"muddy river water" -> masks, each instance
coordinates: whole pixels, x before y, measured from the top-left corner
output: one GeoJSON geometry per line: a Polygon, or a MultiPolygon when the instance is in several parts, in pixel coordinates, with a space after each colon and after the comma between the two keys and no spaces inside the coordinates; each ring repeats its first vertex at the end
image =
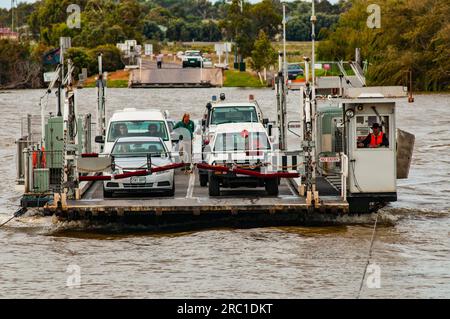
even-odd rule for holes
{"type": "MultiPolygon", "coordinates": [[[[143,229],[122,229],[117,225],[109,225],[99,228],[81,224],[55,222],[50,218],[24,217],[13,221],[0,230],[0,298],[236,298],[304,298],[313,297],[336,298],[355,298],[358,294],[368,255],[374,220],[374,215],[358,217],[342,217],[336,225],[324,227],[297,227],[250,229],[218,229],[183,233],[157,234],[147,232],[143,229]],[[80,285],[68,285],[75,270],[80,273],[80,285]],[[72,231],[85,227],[84,231],[72,231]]],[[[450,95],[418,95],[414,104],[400,103],[397,110],[397,126],[416,135],[416,146],[409,180],[399,181],[399,201],[381,210],[370,263],[379,271],[379,285],[363,285],[362,298],[425,298],[450,297],[450,95]]],[[[170,111],[172,117],[179,118],[187,110],[195,119],[201,116],[206,102],[214,94],[225,92],[232,100],[246,99],[249,94],[255,94],[267,117],[275,119],[275,96],[272,90],[217,89],[177,90],[144,90],[110,89],[108,93],[108,117],[115,110],[127,107],[152,107],[170,111]]],[[[42,90],[0,92],[0,223],[8,219],[17,208],[21,193],[15,186],[15,141],[20,135],[20,118],[29,113],[39,115],[39,100],[42,90]]],[[[79,91],[79,112],[96,112],[96,93],[93,88],[79,91]]],[[[298,119],[298,93],[290,93],[289,98],[289,119],[298,119]]],[[[54,111],[54,97],[50,97],[47,111],[54,111]]],[[[290,135],[291,146],[297,141],[290,135]]]]}

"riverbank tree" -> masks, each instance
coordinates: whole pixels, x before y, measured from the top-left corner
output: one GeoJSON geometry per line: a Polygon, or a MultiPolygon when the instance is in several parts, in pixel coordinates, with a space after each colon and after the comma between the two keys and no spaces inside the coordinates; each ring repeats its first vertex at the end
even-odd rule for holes
{"type": "Polygon", "coordinates": [[[261,72],[264,68],[268,68],[272,65],[276,63],[277,59],[277,53],[271,44],[269,38],[263,30],[260,30],[258,37],[254,44],[254,48],[250,60],[250,65],[258,74],[260,78],[262,84],[261,72]]]}
{"type": "Polygon", "coordinates": [[[39,45],[32,46],[27,42],[21,42],[3,39],[0,39],[0,89],[36,88],[41,87],[42,83],[42,64],[40,59],[42,52],[46,49],[39,45]]]}
{"type": "Polygon", "coordinates": [[[367,23],[368,16],[367,7],[373,1],[361,0],[353,0],[351,9],[341,16],[334,32],[330,33],[328,39],[320,42],[318,49],[319,60],[353,60],[355,48],[361,48],[362,57],[369,62],[367,77],[369,84],[384,85],[406,85],[407,70],[412,70],[415,90],[428,91],[450,90],[450,26],[449,22],[450,10],[450,3],[446,1],[432,0],[419,0],[399,1],[381,0],[377,1],[381,10],[381,28],[368,28],[367,23]]]}

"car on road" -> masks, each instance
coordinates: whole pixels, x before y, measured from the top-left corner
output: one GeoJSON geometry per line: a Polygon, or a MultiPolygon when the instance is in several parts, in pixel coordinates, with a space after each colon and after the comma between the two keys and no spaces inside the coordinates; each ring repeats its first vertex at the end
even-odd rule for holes
{"type": "Polygon", "coordinates": [[[211,59],[209,58],[203,58],[203,68],[213,68],[214,66],[211,59]]]}
{"type": "MultiPolygon", "coordinates": [[[[173,163],[166,145],[161,138],[153,137],[127,137],[120,138],[115,141],[110,154],[114,159],[114,170],[111,175],[115,175],[148,169],[149,161],[150,160],[152,167],[159,167],[169,165],[173,163]]],[[[154,173],[146,176],[135,176],[123,179],[103,181],[103,190],[104,198],[109,198],[118,193],[159,193],[168,196],[174,196],[175,188],[175,179],[174,170],[169,170],[154,173]]]]}
{"type": "Polygon", "coordinates": [[[288,70],[288,79],[290,80],[294,80],[299,76],[300,76],[304,75],[304,71],[299,64],[289,64],[287,68],[288,70]]]}
{"type": "Polygon", "coordinates": [[[183,68],[192,67],[201,67],[203,60],[203,58],[200,50],[189,50],[184,53],[182,60],[182,66],[183,68]]]}
{"type": "MultiPolygon", "coordinates": [[[[232,168],[240,168],[258,173],[263,173],[263,166],[266,156],[273,151],[273,147],[268,137],[265,127],[260,123],[234,123],[220,125],[215,133],[213,138],[206,151],[207,155],[206,164],[214,166],[218,166],[232,168]]],[[[220,196],[220,188],[255,187],[265,187],[267,194],[271,196],[277,196],[278,192],[279,178],[273,178],[267,179],[257,176],[238,174],[231,171],[225,172],[222,170],[211,170],[208,172],[209,196],[220,196]]]]}
{"type": "Polygon", "coordinates": [[[228,70],[229,70],[229,65],[225,63],[217,63],[213,65],[215,66],[214,67],[219,69],[228,70]]]}

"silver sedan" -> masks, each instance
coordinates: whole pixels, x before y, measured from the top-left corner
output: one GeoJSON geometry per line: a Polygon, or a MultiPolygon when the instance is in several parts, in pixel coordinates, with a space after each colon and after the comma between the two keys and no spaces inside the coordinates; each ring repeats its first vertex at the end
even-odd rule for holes
{"type": "MultiPolygon", "coordinates": [[[[128,137],[117,139],[112,149],[111,155],[114,159],[114,171],[111,172],[111,176],[145,170],[148,169],[149,159],[152,167],[159,167],[174,164],[165,144],[160,138],[152,137],[128,137]]],[[[112,197],[116,193],[160,193],[167,196],[174,196],[175,191],[174,170],[163,171],[144,176],[134,176],[122,179],[113,179],[103,182],[103,188],[104,198],[112,197]]]]}

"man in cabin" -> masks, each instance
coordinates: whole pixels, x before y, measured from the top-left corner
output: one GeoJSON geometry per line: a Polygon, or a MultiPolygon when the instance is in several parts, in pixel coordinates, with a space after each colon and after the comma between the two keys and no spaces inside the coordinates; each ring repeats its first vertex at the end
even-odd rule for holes
{"type": "Polygon", "coordinates": [[[374,148],[385,147],[389,147],[389,141],[385,133],[383,132],[382,131],[381,126],[377,123],[372,124],[372,129],[373,133],[370,133],[364,140],[359,143],[358,142],[358,147],[361,148],[374,148]]]}

